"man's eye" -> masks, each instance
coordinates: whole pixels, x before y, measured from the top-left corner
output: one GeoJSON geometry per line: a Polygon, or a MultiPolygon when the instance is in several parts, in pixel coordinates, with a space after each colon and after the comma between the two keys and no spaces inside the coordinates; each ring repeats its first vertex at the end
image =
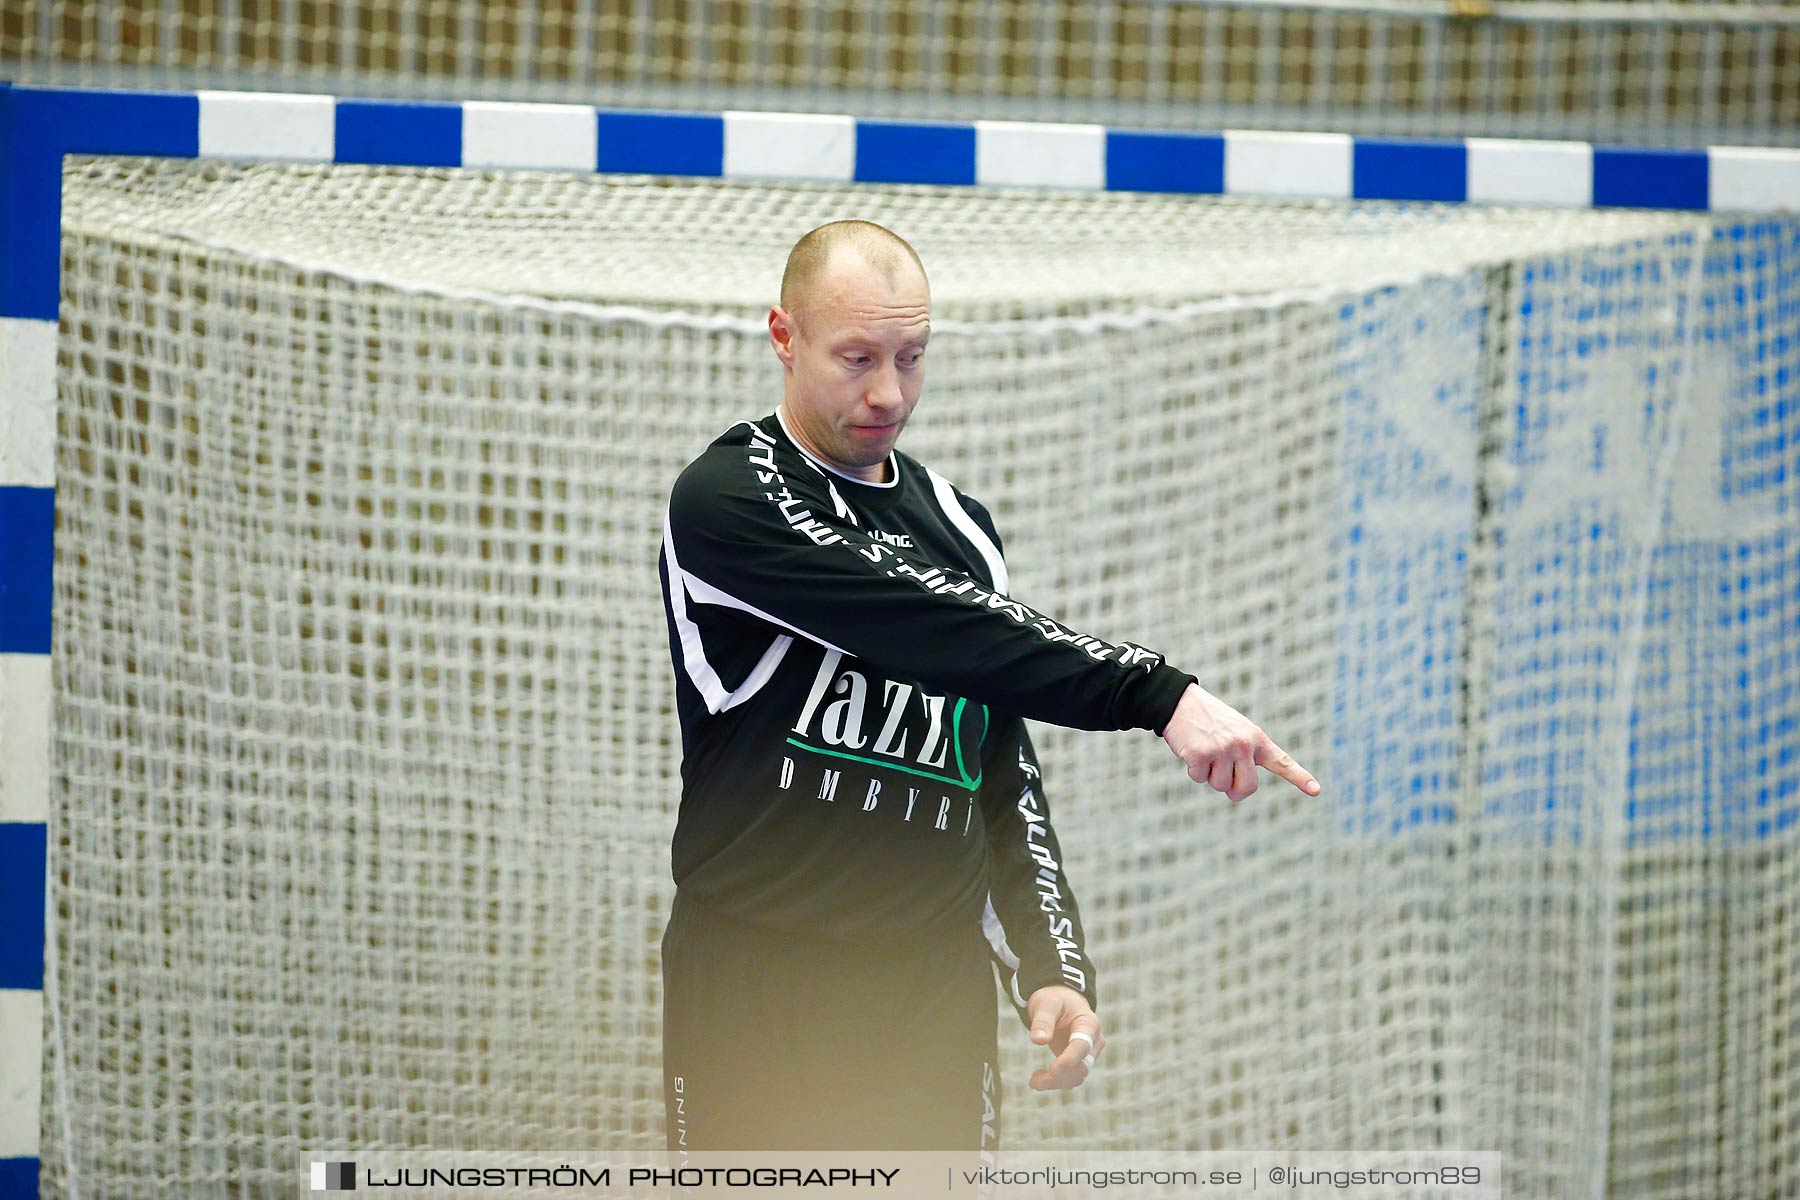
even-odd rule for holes
{"type": "Polygon", "coordinates": [[[910,367],[918,364],[922,360],[923,354],[916,354],[907,357],[902,360],[903,365],[910,367]]]}
{"type": "Polygon", "coordinates": [[[865,356],[850,357],[846,361],[853,366],[859,366],[864,365],[870,360],[865,356]]]}

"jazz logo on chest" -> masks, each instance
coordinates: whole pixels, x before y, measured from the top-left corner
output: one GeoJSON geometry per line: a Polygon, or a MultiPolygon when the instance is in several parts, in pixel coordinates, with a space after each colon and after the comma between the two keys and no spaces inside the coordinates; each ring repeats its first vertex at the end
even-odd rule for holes
{"type": "Polygon", "coordinates": [[[842,665],[845,656],[838,650],[825,650],[787,742],[803,750],[897,770],[972,791],[980,782],[979,746],[988,722],[987,706],[922,691],[910,683],[878,677],[842,665]]]}

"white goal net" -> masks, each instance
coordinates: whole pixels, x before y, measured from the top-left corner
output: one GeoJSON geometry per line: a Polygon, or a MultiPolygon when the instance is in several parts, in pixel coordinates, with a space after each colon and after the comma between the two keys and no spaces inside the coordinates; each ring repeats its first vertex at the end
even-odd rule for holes
{"type": "Polygon", "coordinates": [[[829,218],[876,219],[913,240],[931,273],[937,333],[924,399],[902,446],[990,505],[1022,599],[1082,629],[1155,647],[1251,715],[1323,779],[1320,799],[1270,784],[1238,808],[1190,782],[1155,738],[1033,728],[1098,968],[1110,1063],[1073,1095],[1026,1089],[1036,1051],[1004,1016],[1008,1145],[1105,1149],[1500,1149],[1509,1196],[1768,1197],[1800,1189],[1799,958],[1800,882],[1800,220],[958,189],[769,185],[596,176],[73,159],[66,174],[54,612],[56,697],[42,1175],[45,1196],[289,1195],[307,1148],[658,1149],[659,962],[680,749],[654,559],[667,487],[730,422],[774,409],[781,379],[761,324],[792,240],[829,218]]]}

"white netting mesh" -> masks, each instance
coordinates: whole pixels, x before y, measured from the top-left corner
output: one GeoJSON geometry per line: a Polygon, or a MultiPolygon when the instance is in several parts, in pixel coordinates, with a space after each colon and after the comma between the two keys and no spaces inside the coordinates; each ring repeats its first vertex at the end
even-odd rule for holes
{"type": "Polygon", "coordinates": [[[1009,1144],[1126,1148],[1500,1148],[1510,1195],[1772,1196],[1800,1185],[1792,1075],[1797,759],[1800,220],[1727,226],[1693,215],[1249,202],[1149,196],[680,183],[585,176],[78,160],[67,175],[56,574],[56,769],[44,1167],[46,1195],[285,1194],[304,1147],[651,1148],[661,1143],[657,961],[680,755],[654,561],[668,485],[729,422],[773,409],[780,379],[759,322],[794,236],[836,215],[881,220],[915,241],[933,275],[936,363],[906,447],[995,509],[1020,597],[1085,629],[1158,647],[1265,725],[1327,784],[1320,801],[1270,786],[1237,810],[1189,784],[1150,738],[1034,729],[1102,977],[1111,1065],[1073,1096],[1029,1093],[1027,1043],[1005,1024],[1009,1144]]]}
{"type": "Polygon", "coordinates": [[[633,4],[581,4],[555,0],[318,0],[302,5],[197,4],[192,0],[0,0],[0,73],[28,82],[303,90],[341,94],[529,99],[663,107],[760,108],[960,119],[983,117],[1202,128],[1332,129],[1358,133],[1556,137],[1655,144],[1800,143],[1800,5],[1793,0],[751,0],[641,0],[633,4]]]}

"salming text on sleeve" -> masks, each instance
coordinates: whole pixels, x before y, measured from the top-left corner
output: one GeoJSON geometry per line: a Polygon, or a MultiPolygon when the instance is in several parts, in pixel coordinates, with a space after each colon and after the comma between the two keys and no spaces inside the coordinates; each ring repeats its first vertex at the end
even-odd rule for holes
{"type": "Polygon", "coordinates": [[[1081,991],[1098,1010],[1096,969],[1087,952],[1079,908],[1054,828],[1037,758],[1023,720],[1007,716],[991,730],[981,797],[988,833],[990,860],[989,904],[983,927],[1020,1021],[1029,1028],[1026,1006],[1033,991],[1056,983],[1081,991]]]}

